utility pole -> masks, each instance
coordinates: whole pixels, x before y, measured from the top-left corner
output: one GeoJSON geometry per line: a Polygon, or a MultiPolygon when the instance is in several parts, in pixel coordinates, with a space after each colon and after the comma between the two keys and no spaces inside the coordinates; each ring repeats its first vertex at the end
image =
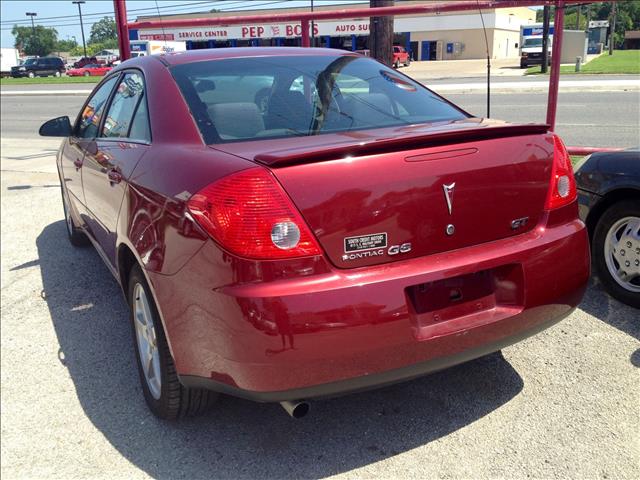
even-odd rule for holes
{"type": "MultiPolygon", "coordinates": [[[[369,48],[371,57],[376,59],[385,64],[391,66],[393,62],[393,43],[394,33],[393,16],[384,16],[380,17],[371,17],[370,20],[369,36],[370,42],[369,48]]],[[[394,5],[394,0],[370,0],[370,8],[381,7],[389,7],[394,5]]]]}
{"type": "Polygon", "coordinates": [[[26,16],[28,16],[31,18],[32,28],[32,33],[34,40],[35,38],[36,33],[35,28],[34,17],[37,16],[37,13],[33,12],[26,12],[26,16]]]}
{"type": "Polygon", "coordinates": [[[543,12],[543,28],[542,51],[542,58],[541,71],[543,74],[548,72],[548,47],[549,41],[550,19],[550,6],[545,4],[543,12]]]}
{"type": "Polygon", "coordinates": [[[85,4],[85,0],[73,0],[72,3],[78,5],[79,16],[81,29],[82,39],[83,45],[84,57],[87,57],[87,54],[85,38],[83,24],[81,8],[81,4],[85,4]]]}
{"type": "Polygon", "coordinates": [[[34,12],[26,12],[25,14],[31,18],[32,28],[32,43],[35,49],[36,45],[37,47],[36,42],[37,44],[35,25],[34,21],[34,17],[38,14],[34,12]]]}
{"type": "Polygon", "coordinates": [[[613,55],[615,35],[616,21],[616,2],[613,2],[612,5],[611,16],[612,18],[610,35],[609,46],[609,55],[613,55]]]}
{"type": "Polygon", "coordinates": [[[575,29],[578,30],[580,30],[580,19],[582,6],[581,5],[577,5],[576,8],[577,9],[576,14],[576,25],[575,29]]]}

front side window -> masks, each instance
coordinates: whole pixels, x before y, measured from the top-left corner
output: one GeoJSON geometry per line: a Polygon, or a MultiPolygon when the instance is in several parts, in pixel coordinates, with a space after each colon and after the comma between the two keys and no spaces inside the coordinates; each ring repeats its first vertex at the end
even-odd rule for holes
{"type": "Polygon", "coordinates": [[[93,138],[97,136],[100,122],[106,103],[115,84],[118,78],[117,76],[105,82],[94,94],[85,106],[78,120],[75,130],[77,138],[93,138]]]}
{"type": "Polygon", "coordinates": [[[144,83],[142,75],[138,73],[126,73],[119,84],[114,95],[105,119],[101,135],[103,137],[108,137],[127,138],[136,111],[141,102],[144,101],[144,83]]]}
{"type": "Polygon", "coordinates": [[[215,143],[299,136],[455,120],[466,118],[466,114],[414,81],[370,59],[352,55],[338,56],[271,56],[208,61],[174,66],[171,71],[188,104],[206,142],[215,143]]]}

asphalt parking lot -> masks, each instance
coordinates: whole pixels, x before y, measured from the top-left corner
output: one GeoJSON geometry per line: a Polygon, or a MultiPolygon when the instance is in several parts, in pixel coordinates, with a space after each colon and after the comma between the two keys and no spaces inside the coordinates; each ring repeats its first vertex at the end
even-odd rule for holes
{"type": "MultiPolygon", "coordinates": [[[[59,141],[36,138],[28,112],[50,116],[75,112],[77,99],[57,98],[46,110],[29,96],[17,108],[3,103],[1,159],[1,441],[3,478],[321,478],[419,477],[424,478],[640,478],[640,314],[608,297],[596,283],[591,284],[582,304],[571,317],[545,332],[494,355],[417,380],[379,390],[312,403],[311,413],[303,420],[291,420],[278,405],[253,403],[224,397],[208,415],[175,423],[159,422],[147,410],[139,388],[126,305],[116,283],[93,248],[73,249],[66,238],[54,157],[59,141]]],[[[618,141],[622,147],[633,141],[636,130],[618,141]]],[[[581,111],[567,120],[579,124],[581,111]]],[[[517,101],[506,94],[501,102],[517,101]]]]}

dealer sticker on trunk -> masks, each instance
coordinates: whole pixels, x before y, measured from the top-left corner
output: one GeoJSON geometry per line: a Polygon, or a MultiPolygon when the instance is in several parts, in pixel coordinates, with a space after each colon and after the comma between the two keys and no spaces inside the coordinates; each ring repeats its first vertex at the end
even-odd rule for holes
{"type": "Polygon", "coordinates": [[[386,248],[387,244],[387,233],[377,233],[375,234],[371,234],[344,238],[344,249],[345,253],[382,248],[386,248]]]}

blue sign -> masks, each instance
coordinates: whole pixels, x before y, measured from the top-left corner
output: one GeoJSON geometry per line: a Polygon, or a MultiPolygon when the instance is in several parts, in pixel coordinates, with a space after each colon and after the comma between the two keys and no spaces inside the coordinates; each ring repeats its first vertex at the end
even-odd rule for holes
{"type": "MultiPolygon", "coordinates": [[[[543,28],[541,27],[531,27],[527,28],[523,28],[523,36],[542,36],[543,34],[543,28]]],[[[554,31],[554,27],[552,25],[549,30],[549,35],[553,35],[554,31]]]]}
{"type": "Polygon", "coordinates": [[[131,51],[134,52],[146,51],[147,49],[147,44],[145,43],[141,44],[131,44],[131,51]]]}
{"type": "Polygon", "coordinates": [[[454,48],[454,44],[452,43],[447,43],[446,50],[449,54],[453,53],[454,48]]]}

